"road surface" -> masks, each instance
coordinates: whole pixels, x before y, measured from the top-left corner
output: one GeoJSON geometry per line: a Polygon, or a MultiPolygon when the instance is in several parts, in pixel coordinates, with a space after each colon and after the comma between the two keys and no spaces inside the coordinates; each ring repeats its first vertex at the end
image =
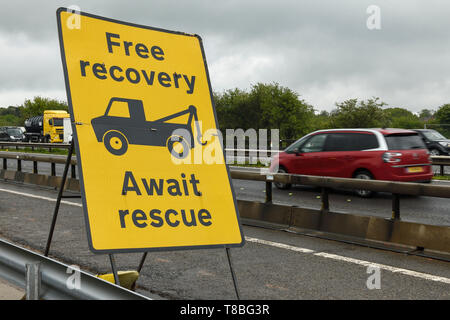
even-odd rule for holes
{"type": "MultiPolygon", "coordinates": [[[[280,231],[244,226],[243,230],[247,241],[243,248],[232,248],[231,253],[242,299],[450,299],[450,264],[446,262],[309,237],[280,231]]],[[[150,252],[138,281],[138,292],[145,294],[155,294],[168,299],[236,299],[225,250],[221,249],[150,252]]],[[[0,237],[41,252],[44,250],[57,192],[53,190],[4,182],[0,182],[0,237]]],[[[67,199],[62,203],[50,252],[50,256],[69,264],[75,264],[94,274],[110,272],[108,255],[97,255],[90,252],[88,248],[83,214],[79,199],[67,199]]],[[[141,253],[115,255],[119,270],[136,269],[141,253]]],[[[239,198],[248,196],[248,185],[235,183],[239,198]]],[[[316,192],[293,189],[293,193],[306,193],[310,199],[302,202],[314,204],[316,192]]],[[[351,196],[346,194],[337,194],[344,199],[351,196]]],[[[280,195],[290,199],[290,195],[280,195]]],[[[359,202],[351,197],[353,203],[359,202]]]]}

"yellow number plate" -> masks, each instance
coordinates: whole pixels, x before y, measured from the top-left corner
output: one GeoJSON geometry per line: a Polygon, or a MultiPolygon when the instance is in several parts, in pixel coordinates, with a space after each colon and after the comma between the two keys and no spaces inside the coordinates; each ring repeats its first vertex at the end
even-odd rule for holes
{"type": "Polygon", "coordinates": [[[423,168],[421,167],[408,167],[407,170],[407,172],[412,173],[422,172],[423,170],[423,168]]]}

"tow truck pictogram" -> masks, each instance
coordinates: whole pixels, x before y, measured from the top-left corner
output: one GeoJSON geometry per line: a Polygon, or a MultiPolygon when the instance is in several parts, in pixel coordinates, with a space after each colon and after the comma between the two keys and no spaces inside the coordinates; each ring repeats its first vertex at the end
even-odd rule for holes
{"type": "Polygon", "coordinates": [[[197,136],[197,142],[201,145],[206,145],[206,142],[202,142],[202,136],[198,120],[197,110],[195,106],[191,105],[186,109],[171,115],[152,121],[147,121],[146,119],[142,100],[114,97],[110,100],[104,115],[90,120],[98,142],[103,142],[106,148],[111,154],[119,156],[126,153],[129,144],[137,145],[156,146],[167,147],[170,153],[174,156],[179,159],[185,158],[189,154],[189,150],[193,148],[195,142],[192,127],[192,121],[195,121],[197,136]],[[129,117],[110,116],[109,114],[111,107],[116,102],[124,102],[128,105],[129,117]],[[187,123],[169,123],[168,121],[185,115],[189,114],[187,123]]]}

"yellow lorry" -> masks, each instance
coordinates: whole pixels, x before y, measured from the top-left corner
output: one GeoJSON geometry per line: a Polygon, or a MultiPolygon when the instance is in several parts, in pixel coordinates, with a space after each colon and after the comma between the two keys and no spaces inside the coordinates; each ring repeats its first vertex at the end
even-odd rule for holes
{"type": "Polygon", "coordinates": [[[64,142],[64,118],[70,118],[70,114],[63,110],[45,110],[43,115],[32,117],[26,120],[24,124],[25,126],[25,137],[24,141],[34,142],[55,143],[60,143],[64,142]]]}

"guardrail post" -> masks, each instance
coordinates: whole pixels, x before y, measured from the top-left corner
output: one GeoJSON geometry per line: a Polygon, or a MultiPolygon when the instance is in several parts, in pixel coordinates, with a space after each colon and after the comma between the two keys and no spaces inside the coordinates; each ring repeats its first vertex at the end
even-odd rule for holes
{"type": "Polygon", "coordinates": [[[36,174],[38,173],[38,166],[37,161],[33,161],[33,173],[36,174]]]}
{"type": "Polygon", "coordinates": [[[321,200],[322,202],[321,211],[325,212],[329,212],[329,188],[323,187],[321,189],[321,200]]]}
{"type": "Polygon", "coordinates": [[[440,165],[440,175],[443,176],[445,175],[444,166],[445,165],[440,165]]]}
{"type": "Polygon", "coordinates": [[[392,196],[392,220],[400,220],[400,195],[398,194],[393,193],[392,196]]]}
{"type": "Polygon", "coordinates": [[[20,172],[21,172],[22,168],[21,163],[21,159],[17,159],[17,171],[20,172]]]}
{"type": "Polygon", "coordinates": [[[76,169],[75,165],[71,165],[71,178],[76,178],[76,171],[75,167],[76,169]]]}
{"type": "Polygon", "coordinates": [[[51,176],[55,176],[56,174],[56,166],[54,162],[52,162],[51,165],[51,176]]]}
{"type": "Polygon", "coordinates": [[[272,186],[273,178],[274,180],[273,174],[269,173],[266,174],[266,178],[265,187],[266,185],[265,192],[265,202],[267,203],[271,203],[272,201],[272,186]]]}
{"type": "Polygon", "coordinates": [[[3,169],[6,170],[7,168],[7,160],[5,157],[3,160],[3,169]]]}
{"type": "Polygon", "coordinates": [[[266,188],[265,197],[266,197],[265,201],[266,203],[271,202],[272,202],[272,182],[270,181],[266,181],[265,184],[266,184],[266,188]]]}
{"type": "Polygon", "coordinates": [[[41,283],[40,262],[37,262],[33,263],[27,263],[26,266],[26,300],[39,300],[40,291],[41,283]]]}

